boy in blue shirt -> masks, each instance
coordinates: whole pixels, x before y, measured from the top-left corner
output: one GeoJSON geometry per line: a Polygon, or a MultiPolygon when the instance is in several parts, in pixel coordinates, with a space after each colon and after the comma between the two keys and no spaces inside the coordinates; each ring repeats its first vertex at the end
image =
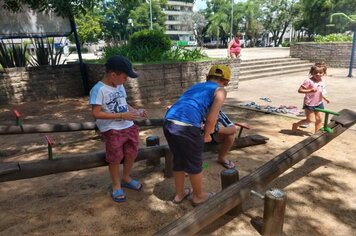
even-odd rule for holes
{"type": "Polygon", "coordinates": [[[192,205],[196,206],[207,201],[215,193],[202,191],[202,158],[204,143],[212,140],[211,134],[214,133],[215,127],[219,112],[226,98],[226,91],[223,87],[227,86],[231,78],[231,72],[229,67],[224,65],[213,65],[209,71],[206,82],[196,84],[190,87],[168,110],[164,119],[163,130],[169,146],[174,156],[173,167],[176,193],[173,202],[180,203],[192,193],[192,205]],[[188,188],[184,188],[185,173],[189,174],[192,189],[188,188]]]}

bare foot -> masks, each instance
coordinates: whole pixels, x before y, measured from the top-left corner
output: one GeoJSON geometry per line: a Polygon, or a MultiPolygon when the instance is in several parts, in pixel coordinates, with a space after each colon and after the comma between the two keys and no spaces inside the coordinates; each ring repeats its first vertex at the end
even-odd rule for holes
{"type": "Polygon", "coordinates": [[[299,131],[298,130],[298,126],[299,127],[297,123],[293,123],[292,127],[292,131],[295,132],[299,131]]]}
{"type": "Polygon", "coordinates": [[[202,199],[199,199],[199,201],[193,200],[194,199],[194,195],[193,198],[191,201],[192,206],[195,207],[208,201],[211,197],[215,195],[215,193],[213,192],[209,192],[204,194],[206,196],[202,199]]]}

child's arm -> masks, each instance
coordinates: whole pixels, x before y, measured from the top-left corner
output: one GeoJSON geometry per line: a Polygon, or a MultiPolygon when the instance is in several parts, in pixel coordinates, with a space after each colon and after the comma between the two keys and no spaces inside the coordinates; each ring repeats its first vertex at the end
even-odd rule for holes
{"type": "Polygon", "coordinates": [[[323,96],[323,99],[328,103],[330,103],[330,100],[327,98],[323,96]]]}
{"type": "Polygon", "coordinates": [[[214,131],[217,120],[218,114],[223,104],[226,97],[226,90],[223,88],[218,88],[215,93],[214,100],[212,105],[208,113],[206,118],[206,122],[204,128],[204,142],[210,142],[211,138],[210,133],[211,135],[214,131]]]}
{"type": "Polygon", "coordinates": [[[139,118],[139,117],[136,113],[131,111],[127,112],[114,113],[110,113],[102,111],[101,105],[92,105],[92,114],[95,119],[105,119],[120,120],[124,119],[125,120],[133,120],[139,118]]]}
{"type": "Polygon", "coordinates": [[[308,89],[303,87],[304,86],[300,86],[298,90],[298,93],[307,93],[316,92],[317,90],[317,88],[312,88],[308,89]]]}
{"type": "Polygon", "coordinates": [[[122,113],[111,113],[103,112],[101,106],[102,105],[92,105],[92,116],[96,119],[118,119],[123,118],[118,116],[122,116],[122,113]]]}

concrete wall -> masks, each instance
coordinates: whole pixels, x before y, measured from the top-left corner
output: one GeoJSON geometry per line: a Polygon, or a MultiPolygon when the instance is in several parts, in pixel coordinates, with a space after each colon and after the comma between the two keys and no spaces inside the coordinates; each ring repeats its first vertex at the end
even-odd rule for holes
{"type": "MultiPolygon", "coordinates": [[[[164,64],[140,65],[134,65],[134,69],[141,75],[138,79],[129,79],[125,86],[128,96],[128,101],[134,105],[158,104],[175,99],[190,86],[199,82],[205,81],[207,72],[212,65],[217,64],[223,64],[230,65],[233,78],[228,87],[228,91],[233,90],[238,88],[238,79],[240,64],[240,60],[222,60],[221,61],[195,62],[164,64]]],[[[0,72],[0,104],[17,103],[26,101],[45,100],[69,97],[79,97],[85,95],[78,64],[69,64],[71,65],[49,66],[6,69],[6,72],[0,72]]],[[[90,88],[98,81],[101,80],[104,74],[104,66],[97,64],[86,64],[90,88]]]]}
{"type": "MultiPolygon", "coordinates": [[[[290,56],[292,57],[299,58],[312,61],[313,62],[317,62],[324,61],[328,67],[344,68],[348,68],[350,63],[351,51],[352,47],[352,43],[345,43],[341,42],[337,43],[323,43],[307,42],[309,43],[303,42],[305,43],[295,43],[290,46],[290,56]]],[[[356,61],[353,66],[356,67],[356,61]]]]}

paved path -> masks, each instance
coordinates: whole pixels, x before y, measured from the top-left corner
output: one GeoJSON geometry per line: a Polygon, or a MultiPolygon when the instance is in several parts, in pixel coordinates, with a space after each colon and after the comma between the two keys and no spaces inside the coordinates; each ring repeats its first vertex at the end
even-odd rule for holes
{"type": "MultiPolygon", "coordinates": [[[[287,57],[289,56],[289,48],[284,48],[274,47],[276,48],[270,47],[266,47],[268,48],[242,48],[241,53],[241,59],[244,60],[259,59],[266,58],[287,57]]],[[[227,56],[227,49],[204,49],[204,51],[209,57],[214,58],[226,58],[227,56]]]]}
{"type": "MultiPolygon", "coordinates": [[[[289,55],[289,48],[281,48],[275,47],[277,48],[268,47],[270,48],[243,48],[241,54],[241,58],[242,60],[246,60],[262,58],[288,57],[289,55]]],[[[203,50],[209,57],[214,58],[226,58],[227,56],[227,49],[205,49],[203,50]]],[[[98,59],[98,56],[97,56],[92,53],[84,53],[86,54],[82,54],[82,58],[85,59],[98,59]]],[[[78,55],[73,53],[73,54],[69,55],[68,59],[66,60],[76,60],[78,59],[78,55]]]]}
{"type": "MultiPolygon", "coordinates": [[[[254,102],[261,106],[265,106],[269,105],[274,107],[278,107],[282,105],[290,106],[291,105],[297,106],[300,111],[302,111],[302,107],[304,95],[297,92],[300,85],[308,76],[308,71],[295,73],[284,75],[280,75],[252,80],[240,81],[239,88],[235,91],[229,92],[227,97],[226,104],[235,106],[242,103],[254,102]],[[272,102],[267,102],[260,99],[262,97],[268,97],[272,102]]],[[[331,104],[326,104],[326,109],[334,111],[339,111],[346,108],[356,112],[356,93],[354,92],[356,89],[356,77],[351,78],[347,77],[348,72],[348,68],[328,68],[328,74],[325,78],[328,93],[327,97],[331,100],[331,104]]],[[[245,60],[266,58],[289,57],[289,48],[242,48],[241,59],[245,60]]],[[[209,57],[218,58],[222,58],[226,57],[226,49],[210,49],[206,51],[209,57]]],[[[356,130],[356,125],[351,129],[356,130]]]]}
{"type": "MultiPolygon", "coordinates": [[[[240,81],[238,90],[229,92],[227,97],[226,104],[231,105],[237,105],[244,102],[250,102],[252,101],[260,105],[264,106],[268,105],[278,107],[281,105],[296,105],[301,111],[304,95],[297,92],[300,85],[308,76],[308,71],[303,72],[258,79],[245,81],[240,81]],[[260,99],[262,97],[267,97],[271,99],[271,102],[267,102],[260,99]]],[[[346,108],[356,112],[356,93],[354,92],[356,88],[356,77],[351,78],[347,77],[348,72],[348,68],[328,68],[328,75],[324,78],[327,86],[327,96],[332,102],[326,105],[326,109],[334,111],[339,111],[346,108]]],[[[351,128],[356,131],[356,125],[351,128]]]]}

